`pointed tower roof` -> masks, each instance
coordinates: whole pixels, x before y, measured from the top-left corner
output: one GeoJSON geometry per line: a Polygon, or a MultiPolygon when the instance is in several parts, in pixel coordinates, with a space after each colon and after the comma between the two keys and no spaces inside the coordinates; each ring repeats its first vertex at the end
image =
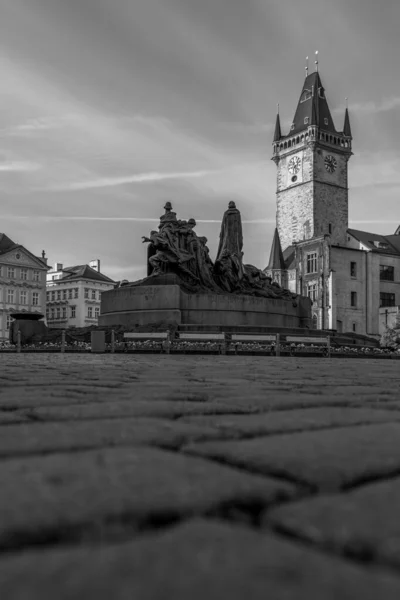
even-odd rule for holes
{"type": "Polygon", "coordinates": [[[315,125],[321,128],[322,130],[337,134],[325,95],[325,91],[320,78],[319,72],[316,71],[308,75],[305,80],[298,104],[295,114],[292,127],[290,131],[290,135],[306,130],[309,125],[315,125]]]}
{"type": "Polygon", "coordinates": [[[278,111],[276,118],[276,122],[274,135],[273,142],[278,141],[280,140],[282,136],[281,132],[280,117],[279,113],[278,111]]]}
{"type": "Polygon", "coordinates": [[[265,269],[273,270],[271,269],[282,270],[286,270],[285,262],[282,250],[278,229],[276,227],[272,243],[270,257],[268,265],[265,269]]]}
{"type": "Polygon", "coordinates": [[[348,108],[346,107],[344,123],[343,134],[346,136],[352,137],[350,122],[348,108]]]}

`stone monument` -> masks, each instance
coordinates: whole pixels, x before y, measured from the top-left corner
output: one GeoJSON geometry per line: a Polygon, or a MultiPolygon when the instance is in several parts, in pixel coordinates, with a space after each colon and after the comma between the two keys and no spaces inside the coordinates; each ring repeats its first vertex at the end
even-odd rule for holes
{"type": "Polygon", "coordinates": [[[273,282],[257,267],[243,263],[243,238],[240,212],[232,200],[223,216],[217,254],[215,262],[211,260],[206,237],[197,235],[195,219],[179,220],[169,201],[165,204],[158,228],[142,238],[143,243],[147,243],[147,278],[134,282],[122,283],[120,287],[102,294],[99,326],[120,326],[133,327],[160,323],[167,324],[207,326],[219,329],[226,327],[237,327],[242,330],[246,327],[274,327],[297,328],[311,327],[311,303],[309,299],[295,294],[273,282]]]}

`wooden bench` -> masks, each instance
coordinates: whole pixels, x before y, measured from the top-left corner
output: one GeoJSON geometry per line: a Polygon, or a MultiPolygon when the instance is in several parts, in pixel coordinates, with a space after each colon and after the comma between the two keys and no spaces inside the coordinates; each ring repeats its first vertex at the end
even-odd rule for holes
{"type": "Polygon", "coordinates": [[[276,334],[233,334],[228,342],[228,348],[230,344],[234,344],[235,348],[235,354],[239,353],[238,352],[238,344],[241,343],[251,342],[256,343],[268,342],[271,347],[271,353],[275,354],[277,346],[276,347],[277,338],[276,334]]]}
{"type": "Polygon", "coordinates": [[[174,341],[178,342],[181,341],[204,342],[218,342],[219,350],[220,354],[226,354],[226,347],[225,334],[223,333],[190,332],[180,332],[178,338],[174,341]]]}
{"type": "MultiPolygon", "coordinates": [[[[286,343],[294,344],[293,343],[299,344],[303,344],[306,346],[316,346],[323,347],[325,355],[330,358],[331,352],[331,343],[330,336],[322,337],[318,336],[306,336],[294,335],[292,336],[286,336],[286,343]]],[[[293,351],[291,349],[291,355],[293,355],[293,351]]]]}
{"type": "Polygon", "coordinates": [[[164,352],[169,353],[170,343],[170,336],[169,332],[125,332],[124,335],[124,341],[153,341],[160,342],[160,352],[164,352]]]}

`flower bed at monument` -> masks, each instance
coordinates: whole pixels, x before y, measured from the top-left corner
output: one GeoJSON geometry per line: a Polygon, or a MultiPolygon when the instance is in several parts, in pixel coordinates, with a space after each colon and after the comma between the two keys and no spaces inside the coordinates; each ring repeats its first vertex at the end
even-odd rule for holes
{"type": "MultiPolygon", "coordinates": [[[[171,344],[170,352],[180,354],[185,353],[220,354],[222,347],[219,341],[184,341],[175,341],[171,344]]],[[[353,356],[366,356],[370,357],[383,356],[400,357],[400,349],[340,346],[331,346],[331,354],[353,356]]],[[[115,353],[129,353],[140,352],[159,353],[165,351],[162,341],[150,340],[143,341],[115,342],[115,353]]],[[[256,354],[275,355],[275,343],[270,344],[253,342],[239,342],[230,344],[227,348],[227,354],[256,354]]],[[[281,355],[299,356],[304,355],[327,355],[327,347],[320,345],[308,345],[301,343],[293,343],[289,344],[281,343],[280,348],[281,355]]],[[[56,341],[24,345],[20,348],[22,352],[61,352],[61,342],[56,341]]],[[[91,342],[78,342],[65,343],[65,353],[91,352],[91,342]]],[[[17,352],[17,345],[6,342],[0,342],[0,352],[17,352]]],[[[111,344],[106,344],[106,352],[111,352],[111,344]]]]}

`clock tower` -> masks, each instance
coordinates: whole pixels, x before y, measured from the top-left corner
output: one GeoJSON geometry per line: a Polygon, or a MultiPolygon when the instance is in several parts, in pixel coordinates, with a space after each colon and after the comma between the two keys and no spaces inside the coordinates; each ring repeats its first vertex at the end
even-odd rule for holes
{"type": "Polygon", "coordinates": [[[296,243],[329,234],[332,244],[346,245],[346,233],[348,226],[348,161],[352,153],[351,146],[352,138],[348,111],[346,107],[343,131],[336,130],[328,105],[319,73],[316,71],[306,77],[291,127],[287,135],[282,135],[279,114],[277,116],[273,145],[273,159],[277,167],[277,228],[283,250],[296,243]]]}

